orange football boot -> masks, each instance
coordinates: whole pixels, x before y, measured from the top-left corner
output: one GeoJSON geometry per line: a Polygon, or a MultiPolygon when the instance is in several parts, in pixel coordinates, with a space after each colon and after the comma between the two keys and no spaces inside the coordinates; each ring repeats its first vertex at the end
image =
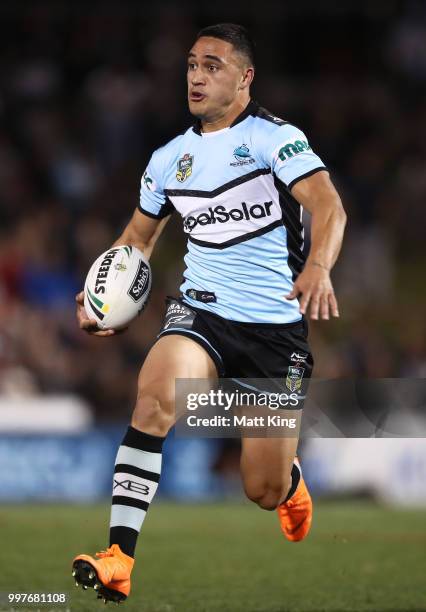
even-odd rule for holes
{"type": "Polygon", "coordinates": [[[134,563],[134,559],[121,551],[119,545],[114,544],[105,550],[95,554],[98,560],[88,555],[83,554],[76,557],[73,562],[72,574],[75,579],[77,588],[81,584],[84,590],[90,587],[95,589],[98,594],[98,599],[103,599],[105,603],[112,601],[118,603],[125,600],[129,594],[131,583],[130,578],[134,563]]]}
{"type": "MultiPolygon", "coordinates": [[[[311,498],[301,473],[299,484],[293,496],[286,502],[281,503],[277,509],[282,531],[285,536],[289,541],[296,542],[303,540],[308,535],[312,522],[313,506],[311,498]]],[[[299,461],[295,461],[300,470],[299,461]]]]}

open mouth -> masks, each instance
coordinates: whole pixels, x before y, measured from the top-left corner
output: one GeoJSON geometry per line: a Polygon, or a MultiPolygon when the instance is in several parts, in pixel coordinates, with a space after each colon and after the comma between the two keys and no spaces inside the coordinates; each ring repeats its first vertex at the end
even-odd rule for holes
{"type": "Polygon", "coordinates": [[[202,100],[206,97],[204,93],[194,91],[190,93],[190,100],[193,101],[197,102],[202,100]]]}

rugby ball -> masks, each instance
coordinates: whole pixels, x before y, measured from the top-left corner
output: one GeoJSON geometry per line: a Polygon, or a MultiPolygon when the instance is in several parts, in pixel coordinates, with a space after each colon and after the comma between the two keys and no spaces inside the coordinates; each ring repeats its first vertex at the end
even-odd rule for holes
{"type": "Polygon", "coordinates": [[[93,264],[86,278],[84,289],[84,306],[89,319],[95,319],[99,328],[119,330],[125,327],[142,311],[146,304],[150,293],[152,278],[150,266],[142,252],[134,246],[127,245],[113,247],[101,255],[93,264]]]}

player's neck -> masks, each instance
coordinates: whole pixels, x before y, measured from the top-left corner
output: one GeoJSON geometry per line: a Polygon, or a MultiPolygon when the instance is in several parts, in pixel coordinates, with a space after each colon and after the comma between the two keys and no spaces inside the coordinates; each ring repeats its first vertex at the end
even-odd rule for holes
{"type": "Polygon", "coordinates": [[[206,133],[221,130],[232,125],[235,120],[246,108],[250,101],[250,97],[248,96],[241,100],[238,100],[224,112],[224,114],[219,117],[212,118],[212,120],[201,119],[201,130],[206,133]]]}

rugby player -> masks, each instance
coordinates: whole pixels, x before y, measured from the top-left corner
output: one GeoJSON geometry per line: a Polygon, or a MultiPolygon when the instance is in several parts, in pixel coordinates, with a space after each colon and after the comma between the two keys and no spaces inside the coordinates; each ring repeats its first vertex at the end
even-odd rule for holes
{"type": "MultiPolygon", "coordinates": [[[[201,29],[188,55],[187,81],[189,110],[196,119],[194,126],[154,152],[141,181],[140,205],[115,245],[135,245],[149,257],[161,232],[174,209],[181,213],[188,240],[184,278],[179,299],[169,299],[164,324],[141,369],[132,421],[118,450],[114,473],[109,548],[93,557],[82,553],[73,560],[73,574],[78,584],[98,590],[98,597],[119,602],[129,595],[136,540],[160,479],[162,444],[175,422],[175,379],[182,378],[284,379],[292,385],[298,377],[310,378],[313,362],[307,341],[307,319],[327,319],[340,316],[329,274],[341,248],[346,216],[339,197],[320,158],[312,150],[303,131],[263,109],[249,96],[254,74],[253,45],[246,29],[236,24],[221,24],[201,29]],[[303,207],[312,214],[311,247],[305,262],[301,216],[303,207]]],[[[312,503],[296,457],[297,437],[242,438],[241,473],[246,496],[265,510],[277,510],[284,536],[292,542],[303,540],[311,527],[312,503]]],[[[106,337],[115,334],[114,330],[100,331],[86,315],[81,292],[77,297],[77,314],[80,327],[88,333],[106,337]]]]}

